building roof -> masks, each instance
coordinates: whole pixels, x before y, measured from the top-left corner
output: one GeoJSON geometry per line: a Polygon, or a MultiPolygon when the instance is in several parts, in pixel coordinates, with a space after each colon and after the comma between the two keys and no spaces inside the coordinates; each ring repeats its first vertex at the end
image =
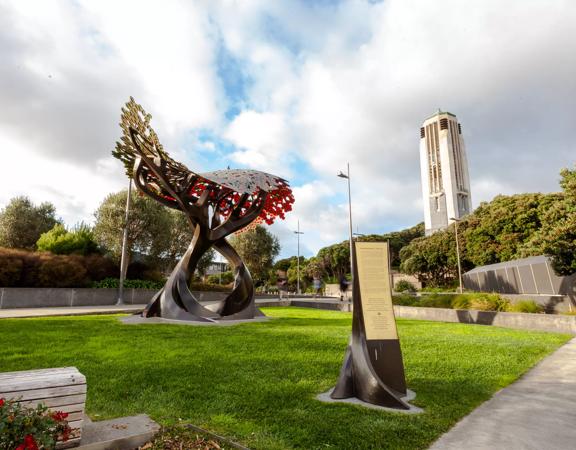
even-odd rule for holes
{"type": "Polygon", "coordinates": [[[456,118],[456,115],[452,113],[445,111],[441,111],[439,108],[438,111],[433,114],[425,119],[426,120],[428,120],[438,115],[445,114],[449,115],[456,118]]]}
{"type": "Polygon", "coordinates": [[[547,263],[549,262],[549,257],[542,255],[538,255],[540,256],[535,256],[526,258],[497,263],[489,265],[479,266],[465,273],[464,275],[482,272],[490,271],[507,268],[515,266],[523,266],[532,264],[547,263]]]}

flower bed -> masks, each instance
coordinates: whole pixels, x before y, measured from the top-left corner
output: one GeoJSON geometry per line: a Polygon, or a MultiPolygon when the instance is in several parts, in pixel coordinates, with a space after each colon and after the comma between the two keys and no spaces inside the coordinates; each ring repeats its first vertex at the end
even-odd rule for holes
{"type": "Polygon", "coordinates": [[[68,414],[60,411],[52,412],[46,407],[40,404],[35,408],[25,408],[17,402],[0,398],[0,449],[5,450],[24,450],[55,449],[58,441],[68,441],[71,430],[66,420],[68,414]]]}

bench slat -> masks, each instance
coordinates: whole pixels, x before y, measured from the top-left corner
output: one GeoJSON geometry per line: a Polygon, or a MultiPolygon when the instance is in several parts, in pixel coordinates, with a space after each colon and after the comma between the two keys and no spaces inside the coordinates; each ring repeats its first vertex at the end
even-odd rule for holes
{"type": "Polygon", "coordinates": [[[54,378],[56,377],[44,377],[40,379],[24,380],[10,380],[0,381],[0,394],[4,392],[13,392],[25,390],[39,389],[52,387],[76,385],[86,384],[86,380],[83,378],[79,378],[74,375],[67,375],[69,376],[54,378]]]}
{"type": "Polygon", "coordinates": [[[36,404],[41,403],[51,409],[58,408],[69,405],[80,404],[84,405],[86,400],[86,394],[78,394],[76,395],[70,395],[58,397],[51,397],[43,399],[39,399],[30,401],[20,401],[19,403],[26,407],[31,408],[35,407],[36,404]]]}
{"type": "Polygon", "coordinates": [[[12,392],[14,393],[0,393],[1,396],[7,399],[12,399],[20,401],[38,400],[58,396],[58,397],[79,394],[84,394],[87,392],[87,388],[85,384],[77,385],[49,388],[12,392]]]}
{"type": "Polygon", "coordinates": [[[4,372],[0,373],[0,380],[5,378],[10,379],[14,378],[29,377],[33,376],[49,374],[72,373],[76,373],[81,375],[77,368],[73,367],[66,367],[62,368],[42,369],[24,371],[8,372],[4,372]]]}

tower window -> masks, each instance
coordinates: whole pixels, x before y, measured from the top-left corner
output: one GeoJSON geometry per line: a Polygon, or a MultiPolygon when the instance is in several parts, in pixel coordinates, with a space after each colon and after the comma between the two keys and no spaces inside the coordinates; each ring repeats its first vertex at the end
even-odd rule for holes
{"type": "Polygon", "coordinates": [[[444,118],[440,119],[440,128],[441,130],[445,130],[448,129],[448,120],[447,118],[444,118]]]}
{"type": "Polygon", "coordinates": [[[462,134],[462,130],[461,125],[462,124],[458,123],[458,133],[461,134],[462,134]]]}
{"type": "Polygon", "coordinates": [[[422,127],[420,129],[420,136],[421,140],[423,138],[425,138],[425,129],[426,128],[422,127]]]}

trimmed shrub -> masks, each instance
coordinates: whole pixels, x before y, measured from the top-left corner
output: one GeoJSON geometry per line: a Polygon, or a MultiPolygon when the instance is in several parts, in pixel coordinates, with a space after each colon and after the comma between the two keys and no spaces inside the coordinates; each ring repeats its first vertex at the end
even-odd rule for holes
{"type": "Polygon", "coordinates": [[[107,278],[113,278],[118,276],[120,270],[119,265],[110,258],[99,254],[91,254],[93,255],[88,255],[83,258],[83,263],[87,271],[89,278],[93,281],[98,281],[107,278]]]}
{"type": "Polygon", "coordinates": [[[394,290],[397,292],[414,292],[416,291],[416,287],[410,282],[406,280],[399,280],[395,285],[394,290]]]}
{"type": "Polygon", "coordinates": [[[84,287],[95,281],[118,274],[118,268],[109,258],[99,255],[82,256],[78,255],[57,255],[47,252],[37,252],[0,248],[0,287],[84,287]]]}
{"type": "Polygon", "coordinates": [[[51,255],[47,257],[42,257],[43,260],[38,273],[38,286],[43,287],[84,287],[89,284],[89,280],[87,276],[87,272],[83,264],[76,258],[51,255]]]}
{"type": "Polygon", "coordinates": [[[209,283],[197,282],[192,282],[190,288],[193,291],[206,291],[221,292],[225,292],[230,291],[230,286],[209,283]]]}
{"type": "Polygon", "coordinates": [[[20,280],[22,272],[22,269],[24,265],[22,259],[15,256],[7,255],[0,254],[0,286],[8,287],[17,286],[20,280]]]}
{"type": "MultiPolygon", "coordinates": [[[[148,280],[134,279],[126,279],[124,282],[124,288],[145,289],[152,289],[159,290],[164,286],[165,280],[161,281],[148,280]]],[[[105,278],[105,279],[92,283],[90,287],[97,288],[119,288],[119,278],[105,278]]]]}

